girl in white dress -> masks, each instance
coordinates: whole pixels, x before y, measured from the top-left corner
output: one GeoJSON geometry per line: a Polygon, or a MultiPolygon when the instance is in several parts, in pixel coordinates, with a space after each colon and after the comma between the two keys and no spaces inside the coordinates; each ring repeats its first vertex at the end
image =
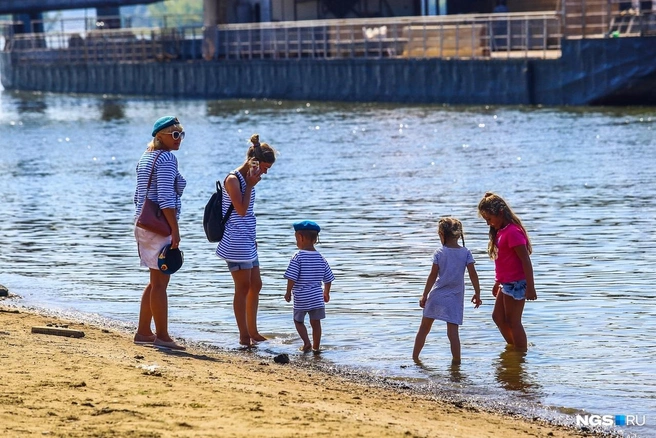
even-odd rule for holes
{"type": "Polygon", "coordinates": [[[419,362],[419,356],[435,318],[447,322],[447,336],[449,340],[454,364],[460,363],[461,357],[461,349],[458,328],[463,322],[464,300],[464,271],[467,269],[475,293],[471,299],[477,309],[482,304],[478,276],[474,266],[474,260],[472,254],[464,245],[464,236],[461,222],[454,218],[443,218],[439,220],[438,233],[443,246],[434,252],[432,269],[427,279],[425,288],[419,303],[424,310],[420,327],[416,336],[413,353],[413,359],[419,362]],[[462,239],[463,247],[458,244],[458,238],[462,239]]]}

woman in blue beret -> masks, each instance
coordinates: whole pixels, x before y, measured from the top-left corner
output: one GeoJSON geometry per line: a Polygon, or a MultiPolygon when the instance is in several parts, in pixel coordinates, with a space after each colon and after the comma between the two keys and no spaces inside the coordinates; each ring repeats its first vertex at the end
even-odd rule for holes
{"type": "Polygon", "coordinates": [[[225,260],[233,278],[235,289],[233,308],[239,332],[240,344],[250,347],[253,343],[266,340],[258,331],[257,318],[260,291],[262,287],[256,240],[256,218],[254,212],[255,186],[274,164],[276,157],[276,149],[265,143],[260,143],[258,134],[253,134],[247,153],[246,160],[226,177],[223,186],[222,210],[225,216],[231,203],[235,208],[226,222],[224,236],[217,247],[216,254],[219,258],[225,260]]]}
{"type": "Polygon", "coordinates": [[[170,276],[159,269],[158,257],[163,247],[170,244],[172,248],[178,248],[180,241],[180,235],[178,223],[181,206],[181,197],[187,182],[179,172],[177,159],[172,152],[178,150],[185,135],[184,129],[176,117],[167,116],[156,120],[151,134],[153,138],[137,164],[137,185],[134,196],[136,210],[135,223],[137,223],[147,197],[159,206],[170,228],[170,234],[164,235],[136,226],[134,230],[141,262],[141,266],[149,268],[149,282],[144,290],[141,302],[138,327],[134,339],[135,344],[151,344],[161,348],[184,350],[185,347],[175,342],[168,333],[168,303],[167,292],[170,276]],[[153,333],[151,323],[154,319],[155,333],[153,333]]]}

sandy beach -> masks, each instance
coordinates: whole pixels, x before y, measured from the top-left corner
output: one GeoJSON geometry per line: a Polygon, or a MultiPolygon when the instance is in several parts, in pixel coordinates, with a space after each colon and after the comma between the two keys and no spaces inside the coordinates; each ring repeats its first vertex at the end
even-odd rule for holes
{"type": "Polygon", "coordinates": [[[480,410],[460,404],[437,401],[407,391],[357,382],[304,367],[295,363],[284,365],[243,352],[212,352],[193,347],[184,352],[169,352],[133,344],[129,334],[73,321],[60,320],[0,305],[0,436],[113,437],[267,437],[310,436],[351,437],[558,437],[591,436],[561,427],[480,410]],[[32,327],[48,326],[83,331],[85,336],[78,338],[32,333],[32,327]]]}

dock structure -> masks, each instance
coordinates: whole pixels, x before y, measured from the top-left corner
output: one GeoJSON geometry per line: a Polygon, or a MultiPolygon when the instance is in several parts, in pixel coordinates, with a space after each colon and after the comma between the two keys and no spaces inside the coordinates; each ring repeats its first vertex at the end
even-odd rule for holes
{"type": "Polygon", "coordinates": [[[519,12],[457,15],[337,19],[204,25],[200,22],[174,26],[139,28],[122,25],[120,29],[89,29],[73,32],[6,34],[4,49],[0,54],[2,81],[6,89],[85,93],[144,95],[172,95],[212,98],[238,98],[243,97],[326,100],[454,103],[575,105],[643,103],[656,105],[656,13],[625,8],[625,4],[616,0],[563,0],[562,9],[543,12],[519,12]]]}

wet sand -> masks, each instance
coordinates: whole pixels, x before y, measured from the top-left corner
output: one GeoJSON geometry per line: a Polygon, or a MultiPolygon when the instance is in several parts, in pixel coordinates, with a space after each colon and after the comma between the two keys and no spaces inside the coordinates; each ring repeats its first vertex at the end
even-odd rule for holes
{"type": "Polygon", "coordinates": [[[326,373],[294,362],[285,366],[249,353],[214,351],[191,346],[186,352],[169,352],[133,344],[130,334],[77,322],[61,320],[0,305],[0,436],[113,437],[274,437],[300,436],[361,437],[562,437],[591,436],[580,432],[549,424],[481,410],[458,403],[436,401],[426,396],[401,389],[369,384],[326,373]],[[31,333],[32,327],[48,325],[85,332],[81,338],[31,333]]]}

